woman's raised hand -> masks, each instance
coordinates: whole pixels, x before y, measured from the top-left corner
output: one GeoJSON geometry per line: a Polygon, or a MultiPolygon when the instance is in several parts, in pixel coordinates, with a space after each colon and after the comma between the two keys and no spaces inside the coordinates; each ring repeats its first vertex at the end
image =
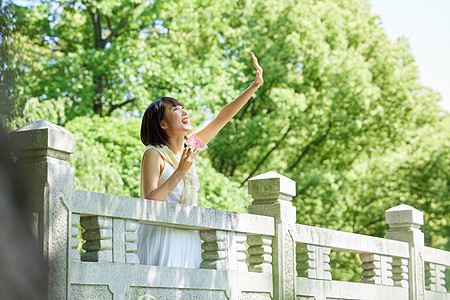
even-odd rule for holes
{"type": "Polygon", "coordinates": [[[184,173],[184,174],[188,172],[195,160],[195,157],[198,152],[199,151],[195,148],[196,149],[191,149],[188,147],[184,148],[184,149],[182,154],[178,165],[177,170],[184,173]]]}
{"type": "Polygon", "coordinates": [[[260,65],[259,66],[258,60],[253,52],[251,52],[252,59],[253,61],[253,65],[255,66],[257,73],[256,71],[256,75],[253,85],[255,85],[258,87],[260,87],[263,83],[264,82],[262,74],[263,74],[263,70],[260,65]]]}

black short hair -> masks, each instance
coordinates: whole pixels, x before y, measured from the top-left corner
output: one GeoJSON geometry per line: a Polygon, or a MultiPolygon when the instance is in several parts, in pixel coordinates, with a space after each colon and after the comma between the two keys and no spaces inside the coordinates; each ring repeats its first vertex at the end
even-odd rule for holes
{"type": "Polygon", "coordinates": [[[169,104],[173,106],[183,106],[177,99],[170,97],[163,97],[156,100],[149,105],[146,110],[143,117],[141,125],[141,140],[145,146],[151,145],[158,146],[156,145],[162,146],[167,145],[168,141],[168,137],[165,131],[161,127],[160,122],[165,119],[165,103],[169,104]]]}

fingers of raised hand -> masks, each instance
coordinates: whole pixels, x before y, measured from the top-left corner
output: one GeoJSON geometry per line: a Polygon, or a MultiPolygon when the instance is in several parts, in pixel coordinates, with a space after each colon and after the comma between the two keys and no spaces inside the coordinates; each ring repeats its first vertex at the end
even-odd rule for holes
{"type": "Polygon", "coordinates": [[[262,69],[258,62],[258,60],[254,53],[252,52],[251,51],[252,59],[253,63],[256,69],[261,71],[262,73],[262,69]]]}
{"type": "Polygon", "coordinates": [[[252,58],[253,66],[254,64],[255,68],[258,68],[259,64],[258,65],[258,61],[255,55],[252,53],[252,58]]]}
{"type": "Polygon", "coordinates": [[[255,79],[255,83],[259,84],[257,85],[262,85],[264,81],[262,75],[262,70],[257,70],[255,79]]]}

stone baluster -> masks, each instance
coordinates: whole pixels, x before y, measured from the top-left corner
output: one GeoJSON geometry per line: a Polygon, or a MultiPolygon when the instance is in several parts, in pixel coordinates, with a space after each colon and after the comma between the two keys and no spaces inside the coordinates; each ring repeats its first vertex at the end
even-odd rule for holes
{"type": "Polygon", "coordinates": [[[201,268],[210,269],[223,270],[227,270],[227,235],[225,231],[215,230],[210,230],[206,231],[201,231],[200,236],[203,241],[202,246],[203,251],[202,256],[203,260],[201,264],[201,268]]]}
{"type": "Polygon", "coordinates": [[[85,217],[81,217],[81,225],[85,230],[82,234],[83,239],[86,241],[82,247],[86,252],[81,255],[81,261],[98,262],[113,262],[113,255],[112,251],[113,243],[112,238],[113,234],[112,225],[112,220],[111,218],[95,216],[87,216],[85,217]]]}
{"type": "Polygon", "coordinates": [[[380,264],[381,270],[381,284],[383,285],[390,286],[394,286],[393,275],[392,268],[393,268],[392,264],[393,260],[392,256],[382,255],[380,255],[380,260],[381,266],[380,264]]]}
{"type": "Polygon", "coordinates": [[[249,213],[274,217],[275,221],[275,237],[272,242],[273,260],[272,266],[273,270],[274,293],[273,299],[293,299],[296,297],[295,292],[295,280],[296,276],[295,267],[295,241],[294,236],[296,233],[295,229],[296,217],[296,210],[292,203],[292,197],[296,195],[296,187],[294,181],[286,177],[275,172],[268,172],[249,179],[248,184],[248,191],[254,200],[248,208],[249,213]]]}
{"type": "Polygon", "coordinates": [[[70,230],[71,236],[69,239],[69,247],[70,245],[69,254],[70,260],[76,261],[80,261],[80,254],[78,250],[79,241],[77,237],[79,233],[79,231],[78,226],[80,222],[80,215],[76,214],[72,214],[71,219],[71,228],[70,230]]]}
{"type": "Polygon", "coordinates": [[[264,273],[272,273],[272,246],[272,237],[268,236],[258,235],[252,235],[247,237],[247,242],[249,246],[248,250],[249,256],[248,260],[249,264],[249,271],[253,272],[264,273]]]}
{"type": "Polygon", "coordinates": [[[427,262],[425,264],[425,279],[426,289],[429,290],[438,292],[442,292],[446,293],[447,291],[445,287],[445,272],[446,266],[433,263],[427,262]]]}
{"type": "Polygon", "coordinates": [[[402,204],[387,210],[386,213],[386,222],[389,226],[389,230],[386,235],[387,238],[406,242],[409,242],[410,261],[408,265],[409,295],[409,300],[423,300],[425,291],[425,273],[423,257],[422,253],[424,245],[424,234],[421,232],[420,227],[424,222],[423,213],[416,209],[410,206],[402,204]]]}
{"type": "Polygon", "coordinates": [[[393,258],[392,267],[392,271],[393,275],[392,278],[394,282],[394,286],[408,288],[409,284],[408,273],[408,259],[404,258],[396,257],[393,258]]]}
{"type": "Polygon", "coordinates": [[[9,134],[9,139],[15,155],[18,159],[17,164],[23,171],[30,190],[31,206],[27,209],[38,214],[38,239],[44,255],[48,259],[49,267],[49,299],[70,299],[70,294],[69,284],[71,275],[68,271],[68,260],[72,255],[69,246],[72,209],[70,205],[74,182],[74,172],[68,161],[75,148],[75,138],[73,134],[62,128],[47,121],[42,120],[27,125],[9,134]]]}
{"type": "Polygon", "coordinates": [[[381,276],[380,259],[380,255],[378,255],[371,253],[361,253],[360,258],[362,262],[361,268],[363,269],[361,282],[363,283],[376,284],[381,284],[381,276]]]}
{"type": "Polygon", "coordinates": [[[125,223],[125,245],[126,259],[126,263],[137,264],[139,264],[139,259],[135,252],[136,252],[137,248],[137,242],[136,244],[137,238],[137,230],[139,225],[138,221],[130,220],[126,220],[125,223]]]}
{"type": "Polygon", "coordinates": [[[332,280],[332,276],[330,270],[330,260],[331,248],[322,246],[310,245],[301,243],[297,243],[296,251],[297,273],[299,277],[304,277],[312,279],[332,280]]]}
{"type": "Polygon", "coordinates": [[[228,232],[228,255],[227,259],[228,265],[228,270],[235,270],[244,272],[248,272],[248,266],[246,261],[247,257],[245,252],[247,249],[245,243],[247,239],[247,234],[244,233],[228,232]]]}
{"type": "Polygon", "coordinates": [[[361,253],[360,258],[362,262],[361,268],[363,269],[362,275],[363,277],[361,281],[363,283],[375,284],[382,285],[393,286],[394,282],[392,278],[393,275],[392,270],[392,266],[391,264],[393,260],[392,257],[388,256],[371,253],[361,253]]]}
{"type": "Polygon", "coordinates": [[[202,247],[203,251],[202,256],[203,260],[201,264],[201,268],[223,270],[243,271],[245,272],[249,270],[246,261],[246,247],[245,243],[247,239],[246,233],[229,232],[217,230],[200,231],[201,240],[203,240],[202,247]]]}

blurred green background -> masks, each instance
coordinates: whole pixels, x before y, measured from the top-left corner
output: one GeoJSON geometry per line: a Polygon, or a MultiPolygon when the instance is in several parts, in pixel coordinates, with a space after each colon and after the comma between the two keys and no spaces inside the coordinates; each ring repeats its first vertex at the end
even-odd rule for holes
{"type": "MultiPolygon", "coordinates": [[[[140,119],[145,109],[153,100],[166,95],[179,99],[189,111],[195,129],[209,120],[251,84],[255,74],[249,51],[256,53],[264,72],[265,83],[243,108],[198,157],[197,166],[202,186],[199,197],[199,206],[245,212],[252,199],[246,193],[246,181],[255,175],[272,170],[297,181],[297,195],[294,199],[298,223],[381,237],[385,236],[384,214],[386,209],[404,203],[425,212],[425,223],[422,227],[428,246],[450,250],[449,196],[450,136],[450,116],[437,105],[440,95],[422,84],[406,39],[390,41],[381,25],[380,17],[372,12],[368,0],[270,0],[162,1],[122,0],[74,1],[31,1],[29,6],[19,6],[10,1],[2,3],[1,34],[1,122],[11,131],[30,122],[44,119],[64,127],[76,135],[76,152],[70,160],[75,170],[77,189],[138,197],[140,158],[145,147],[140,142],[140,119]]],[[[336,279],[355,280],[355,274],[342,272],[333,275],[336,279]]],[[[344,258],[338,264],[348,264],[344,258]]]]}

